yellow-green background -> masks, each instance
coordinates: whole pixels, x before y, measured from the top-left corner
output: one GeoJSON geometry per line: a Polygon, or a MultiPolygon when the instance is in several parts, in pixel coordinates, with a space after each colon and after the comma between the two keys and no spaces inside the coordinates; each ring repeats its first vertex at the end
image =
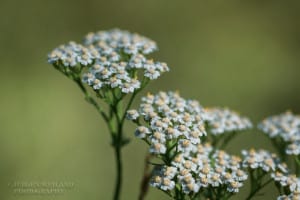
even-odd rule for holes
{"type": "MultiPolygon", "coordinates": [[[[0,0],[0,142],[0,200],[36,200],[40,199],[71,200],[102,200],[111,199],[112,194],[115,168],[112,149],[109,144],[110,139],[106,127],[94,109],[84,101],[82,95],[76,86],[46,63],[46,54],[59,44],[72,40],[79,41],[87,32],[117,27],[140,33],[153,39],[158,43],[160,51],[152,56],[169,64],[171,71],[153,83],[146,90],[154,92],[161,90],[179,90],[184,97],[197,99],[205,106],[227,106],[249,116],[256,122],[268,115],[282,112],[288,109],[300,113],[300,25],[300,1],[255,0],[251,1],[165,0],[106,0],[22,0],[0,0]],[[74,181],[75,187],[70,191],[57,197],[47,196],[13,195],[7,184],[12,181],[65,181],[74,181]]],[[[134,140],[124,149],[125,173],[122,200],[137,199],[140,178],[142,174],[144,156],[146,152],[146,145],[132,137],[132,127],[128,126],[127,135],[134,140]]],[[[238,153],[240,149],[252,146],[269,148],[269,141],[257,131],[242,134],[229,145],[229,151],[238,153]]],[[[164,195],[152,188],[147,199],[167,199],[164,195]]],[[[259,199],[273,199],[276,195],[274,188],[269,187],[267,196],[259,199]]]]}

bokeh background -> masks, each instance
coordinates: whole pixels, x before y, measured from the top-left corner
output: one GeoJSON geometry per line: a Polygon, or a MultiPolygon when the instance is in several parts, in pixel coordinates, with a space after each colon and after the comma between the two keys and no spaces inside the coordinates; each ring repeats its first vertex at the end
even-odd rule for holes
{"type": "MultiPolygon", "coordinates": [[[[260,0],[246,1],[216,1],[192,0],[188,1],[136,0],[113,0],[109,1],[99,0],[44,0],[0,0],[0,89],[1,93],[0,104],[0,200],[38,200],[42,199],[69,200],[102,200],[111,199],[113,188],[115,166],[112,149],[109,144],[110,139],[105,125],[92,106],[88,105],[76,85],[59,73],[46,63],[47,53],[55,47],[70,40],[80,41],[87,32],[119,27],[148,36],[158,43],[160,51],[152,55],[158,60],[167,62],[171,68],[170,72],[151,84],[147,91],[156,92],[160,90],[179,90],[184,97],[197,99],[205,106],[227,106],[249,116],[255,123],[268,115],[280,113],[289,109],[300,114],[300,5],[299,1],[260,0]],[[72,181],[75,185],[73,189],[57,196],[14,195],[8,185],[13,181],[72,181]]],[[[132,138],[131,144],[124,149],[125,175],[122,200],[137,199],[146,151],[146,144],[134,139],[132,133],[133,127],[127,126],[127,136],[132,138]]],[[[257,130],[241,134],[228,147],[229,152],[238,154],[241,148],[262,147],[272,150],[269,141],[257,130]]],[[[165,195],[151,188],[147,199],[167,199],[165,195]]],[[[256,199],[275,199],[276,193],[272,186],[266,189],[266,196],[256,199]]],[[[241,192],[247,192],[245,187],[241,192]]]]}

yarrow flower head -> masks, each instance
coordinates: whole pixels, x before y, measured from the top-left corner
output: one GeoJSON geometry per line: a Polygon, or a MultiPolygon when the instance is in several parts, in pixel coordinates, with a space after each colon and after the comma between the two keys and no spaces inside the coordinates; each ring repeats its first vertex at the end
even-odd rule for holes
{"type": "Polygon", "coordinates": [[[155,51],[158,49],[156,43],[150,39],[142,36],[136,33],[131,33],[127,31],[116,29],[111,29],[113,30],[105,31],[99,31],[95,33],[91,33],[87,34],[84,40],[84,44],[87,45],[95,45],[96,47],[102,49],[100,50],[106,52],[117,51],[122,51],[127,54],[134,55],[141,53],[146,55],[155,51]]]}
{"type": "Polygon", "coordinates": [[[271,176],[277,186],[277,188],[279,188],[285,191],[285,194],[283,195],[278,196],[277,200],[290,200],[288,199],[296,200],[300,199],[300,178],[298,177],[294,174],[290,174],[290,173],[286,171],[284,172],[279,170],[277,171],[272,173],[271,176]]]}
{"type": "Polygon", "coordinates": [[[278,138],[282,140],[282,142],[287,143],[286,153],[288,154],[299,155],[300,153],[300,149],[299,145],[300,141],[300,117],[299,115],[295,115],[291,112],[287,112],[282,114],[274,116],[269,117],[263,120],[258,126],[258,128],[262,130],[265,133],[271,138],[278,138]]]}
{"type": "Polygon", "coordinates": [[[48,62],[51,64],[58,65],[62,65],[66,67],[74,67],[78,65],[86,66],[92,63],[94,59],[98,59],[100,56],[99,52],[97,51],[92,47],[86,47],[80,44],[78,44],[74,42],[69,42],[68,44],[59,46],[59,47],[54,49],[48,56],[48,62]]]}
{"type": "Polygon", "coordinates": [[[127,118],[136,122],[140,125],[136,130],[136,136],[145,140],[151,145],[150,152],[156,154],[164,154],[168,148],[177,149],[177,151],[187,153],[194,150],[194,145],[200,143],[200,137],[206,135],[204,126],[204,122],[202,118],[203,112],[202,108],[197,101],[183,99],[177,92],[160,92],[156,95],[148,94],[147,96],[142,98],[142,103],[137,111],[131,110],[127,112],[127,118]],[[145,121],[142,124],[141,120],[145,121]]]}
{"type": "Polygon", "coordinates": [[[195,145],[196,150],[189,155],[179,154],[175,156],[170,166],[164,165],[155,169],[151,180],[150,185],[165,191],[172,191],[177,183],[179,188],[180,187],[184,194],[192,195],[202,191],[208,190],[211,188],[222,188],[229,193],[237,193],[245,180],[246,180],[248,176],[245,171],[242,171],[241,158],[227,154],[226,152],[218,150],[214,152],[210,144],[207,143],[195,145]]]}
{"type": "Polygon", "coordinates": [[[250,120],[248,118],[240,116],[239,114],[226,108],[206,108],[205,111],[205,117],[209,127],[210,132],[215,135],[219,135],[224,133],[226,132],[230,132],[246,130],[252,128],[252,124],[250,120]]]}
{"type": "Polygon", "coordinates": [[[274,172],[277,170],[279,170],[283,172],[287,172],[288,171],[286,165],[282,163],[278,156],[275,154],[270,153],[267,151],[262,149],[260,150],[251,149],[249,150],[244,150],[242,151],[243,161],[243,167],[252,169],[252,170],[260,168],[261,169],[266,172],[274,172]]]}
{"type": "Polygon", "coordinates": [[[156,62],[151,59],[146,58],[146,55],[151,53],[157,49],[156,43],[153,41],[145,37],[125,31],[117,29],[106,31],[100,31],[96,33],[90,33],[85,37],[83,45],[72,42],[54,49],[48,56],[48,61],[65,74],[69,75],[68,67],[80,66],[78,70],[71,71],[71,73],[79,74],[83,73],[81,76],[83,82],[86,83],[96,91],[103,90],[118,90],[114,93],[128,94],[126,93],[133,93],[142,88],[151,80],[157,79],[163,73],[169,71],[169,68],[166,63],[160,62],[156,62]],[[81,71],[84,66],[88,67],[88,71],[81,71]]]}
{"type": "Polygon", "coordinates": [[[155,62],[151,59],[147,59],[145,55],[150,53],[157,49],[155,42],[145,37],[116,29],[108,31],[103,31],[88,34],[85,38],[85,45],[92,46],[98,50],[101,56],[89,70],[89,72],[83,75],[83,81],[87,83],[96,90],[103,88],[119,88],[122,93],[132,93],[143,86],[147,81],[156,79],[163,73],[170,70],[165,63],[155,62]],[[139,70],[142,70],[143,79],[139,80],[139,70]]]}

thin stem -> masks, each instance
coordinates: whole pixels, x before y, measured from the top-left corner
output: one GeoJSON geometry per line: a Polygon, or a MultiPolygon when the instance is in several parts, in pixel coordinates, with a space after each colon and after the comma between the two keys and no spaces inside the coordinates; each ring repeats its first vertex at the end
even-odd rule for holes
{"type": "Polygon", "coordinates": [[[173,199],[174,199],[172,195],[168,192],[163,190],[160,190],[163,192],[167,195],[173,199]]]}
{"type": "Polygon", "coordinates": [[[300,161],[297,155],[295,155],[295,167],[296,175],[299,176],[300,172],[300,161]]]}
{"type": "Polygon", "coordinates": [[[258,192],[262,189],[272,181],[274,180],[270,179],[263,184],[258,186],[252,191],[251,192],[246,199],[247,200],[249,200],[253,198],[256,194],[258,192]]]}
{"type": "Polygon", "coordinates": [[[278,153],[280,157],[283,161],[287,161],[287,157],[285,152],[286,146],[284,141],[277,141],[281,139],[276,138],[271,138],[272,145],[274,146],[278,153]]]}
{"type": "MultiPolygon", "coordinates": [[[[121,191],[122,183],[123,172],[122,165],[122,158],[121,149],[123,145],[123,133],[122,126],[124,122],[121,122],[119,117],[117,107],[117,103],[114,103],[114,104],[110,106],[111,112],[115,115],[116,121],[113,122],[114,126],[117,130],[116,129],[116,134],[111,133],[113,141],[113,146],[115,151],[116,167],[117,174],[116,179],[115,185],[114,200],[119,200],[121,191]]],[[[110,119],[113,120],[113,118],[110,119]]]]}
{"type": "Polygon", "coordinates": [[[220,147],[220,149],[224,149],[226,147],[230,140],[231,140],[237,135],[236,132],[231,132],[233,133],[228,133],[227,137],[226,135],[220,147]]]}
{"type": "Polygon", "coordinates": [[[115,145],[115,152],[116,164],[117,168],[116,166],[117,173],[115,189],[114,196],[114,200],[119,200],[121,191],[122,183],[122,177],[123,173],[122,166],[121,147],[120,145],[115,145]]]}

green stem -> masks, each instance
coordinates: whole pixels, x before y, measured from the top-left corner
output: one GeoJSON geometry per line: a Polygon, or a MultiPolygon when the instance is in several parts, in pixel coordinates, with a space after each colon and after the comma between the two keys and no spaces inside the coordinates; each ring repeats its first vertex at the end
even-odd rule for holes
{"type": "Polygon", "coordinates": [[[129,110],[138,91],[137,91],[132,94],[132,95],[123,113],[120,114],[120,110],[118,108],[120,101],[120,99],[114,95],[113,94],[114,102],[113,100],[113,105],[110,106],[111,111],[114,115],[116,119],[116,121],[115,125],[117,129],[115,136],[112,132],[113,142],[113,146],[115,150],[116,163],[117,167],[117,172],[116,183],[115,187],[114,200],[119,200],[122,186],[123,169],[122,168],[122,151],[121,153],[122,148],[126,143],[126,142],[123,137],[123,128],[126,116],[126,111],[129,110]]]}
{"type": "MultiPolygon", "coordinates": [[[[123,124],[125,122],[121,122],[121,121],[118,114],[117,103],[110,107],[111,111],[115,117],[117,121],[113,121],[114,127],[116,127],[116,133],[115,135],[112,131],[111,134],[113,142],[113,147],[115,151],[116,167],[117,174],[115,183],[114,200],[119,200],[120,198],[121,191],[122,185],[123,170],[122,165],[122,152],[121,152],[123,144],[123,128],[122,130],[123,124]]],[[[113,118],[110,119],[113,120],[113,118]]]]}
{"type": "Polygon", "coordinates": [[[295,155],[295,167],[296,175],[299,176],[300,172],[300,161],[297,155],[295,155]]]}
{"type": "Polygon", "coordinates": [[[224,138],[222,143],[220,147],[220,149],[224,149],[226,147],[230,140],[231,140],[237,135],[236,132],[231,132],[233,133],[228,133],[224,138]]]}
{"type": "Polygon", "coordinates": [[[115,148],[115,152],[116,164],[117,168],[116,166],[117,173],[115,189],[114,196],[114,200],[119,200],[121,191],[122,183],[123,172],[122,165],[121,147],[121,146],[122,145],[116,145],[115,148]]]}
{"type": "Polygon", "coordinates": [[[251,187],[251,192],[246,199],[247,200],[249,200],[253,198],[256,194],[258,192],[262,189],[272,181],[274,180],[270,179],[264,183],[260,185],[255,187],[255,189],[252,188],[251,187]],[[253,192],[252,190],[253,189],[253,192]]]}
{"type": "Polygon", "coordinates": [[[281,140],[278,138],[271,138],[272,145],[274,146],[278,153],[281,159],[286,162],[287,161],[287,157],[285,151],[286,147],[285,142],[281,140]]]}

